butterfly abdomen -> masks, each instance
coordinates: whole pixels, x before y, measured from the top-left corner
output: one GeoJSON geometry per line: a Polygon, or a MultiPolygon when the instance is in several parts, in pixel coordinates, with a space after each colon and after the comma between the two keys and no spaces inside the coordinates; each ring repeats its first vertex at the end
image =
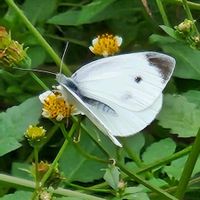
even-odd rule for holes
{"type": "Polygon", "coordinates": [[[116,114],[115,110],[111,108],[111,107],[106,104],[94,99],[83,96],[82,97],[81,96],[82,100],[90,105],[91,105],[97,108],[97,109],[102,111],[106,113],[113,114],[111,115],[116,115],[116,114]]]}

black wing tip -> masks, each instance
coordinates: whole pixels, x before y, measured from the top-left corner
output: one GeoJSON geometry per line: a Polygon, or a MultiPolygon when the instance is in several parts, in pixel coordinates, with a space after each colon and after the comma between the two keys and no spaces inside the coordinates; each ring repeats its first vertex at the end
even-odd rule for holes
{"type": "Polygon", "coordinates": [[[174,58],[168,55],[160,53],[154,52],[147,52],[146,55],[146,57],[149,63],[154,66],[159,70],[159,72],[164,80],[165,81],[169,80],[169,79],[171,76],[175,67],[176,62],[174,58]]]}

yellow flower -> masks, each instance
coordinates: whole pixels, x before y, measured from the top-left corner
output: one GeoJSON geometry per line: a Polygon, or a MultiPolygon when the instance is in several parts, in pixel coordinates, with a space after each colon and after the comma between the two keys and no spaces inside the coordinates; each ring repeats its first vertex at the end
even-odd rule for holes
{"type": "Polygon", "coordinates": [[[41,125],[41,127],[37,127],[37,126],[30,125],[26,131],[25,133],[25,137],[29,138],[28,139],[28,140],[33,141],[39,141],[45,137],[46,131],[41,125]]]}
{"type": "Polygon", "coordinates": [[[122,38],[118,36],[114,36],[111,34],[103,34],[92,40],[92,46],[89,47],[89,48],[93,53],[97,55],[101,55],[105,57],[116,54],[118,51],[119,53],[119,47],[121,46],[122,42],[122,38]]]}
{"type": "Polygon", "coordinates": [[[46,118],[55,119],[58,121],[60,121],[65,118],[67,118],[73,114],[75,114],[75,106],[71,105],[67,100],[64,94],[59,90],[53,92],[51,91],[47,91],[41,94],[39,97],[40,100],[43,105],[42,112],[42,116],[46,118]]]}

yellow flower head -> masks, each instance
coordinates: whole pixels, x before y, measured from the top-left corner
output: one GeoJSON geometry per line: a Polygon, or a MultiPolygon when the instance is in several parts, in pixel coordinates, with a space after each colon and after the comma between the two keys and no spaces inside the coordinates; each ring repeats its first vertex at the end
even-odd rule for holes
{"type": "Polygon", "coordinates": [[[41,125],[41,127],[37,127],[37,126],[30,125],[26,131],[25,133],[25,137],[29,138],[28,139],[28,140],[33,141],[39,141],[45,137],[46,131],[41,125]]]}
{"type": "Polygon", "coordinates": [[[51,92],[53,91],[47,91],[45,92],[38,97],[43,105],[42,112],[42,116],[46,118],[55,119],[58,121],[60,121],[65,118],[67,118],[74,113],[75,109],[75,107],[69,103],[63,94],[59,91],[51,92]]]}
{"type": "Polygon", "coordinates": [[[92,46],[89,47],[89,48],[93,53],[97,55],[101,55],[105,57],[116,54],[118,51],[119,53],[119,47],[121,46],[122,42],[122,38],[118,36],[114,36],[111,34],[103,34],[92,40],[92,46]]]}

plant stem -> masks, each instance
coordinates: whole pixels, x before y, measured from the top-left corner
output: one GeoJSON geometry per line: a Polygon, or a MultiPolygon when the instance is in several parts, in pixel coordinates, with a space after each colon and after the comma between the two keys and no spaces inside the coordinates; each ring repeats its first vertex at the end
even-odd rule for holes
{"type": "MultiPolygon", "coordinates": [[[[59,188],[55,190],[51,188],[47,190],[53,193],[59,195],[70,197],[76,197],[80,199],[87,200],[106,200],[103,198],[97,197],[79,192],[67,189],[59,188]]],[[[26,188],[30,188],[34,189],[35,187],[35,183],[32,181],[31,181],[24,179],[16,177],[15,177],[8,175],[0,174],[0,181],[3,183],[7,183],[11,184],[15,186],[20,186],[26,188]]]]}
{"type": "Polygon", "coordinates": [[[121,170],[134,180],[148,188],[153,191],[159,194],[161,198],[162,197],[166,199],[173,200],[178,200],[178,199],[170,194],[159,188],[150,184],[145,180],[144,181],[141,177],[134,173],[129,171],[127,168],[120,163],[117,162],[117,166],[120,167],[121,170]]]}
{"type": "MultiPolygon", "coordinates": [[[[24,14],[14,2],[13,0],[5,0],[10,7],[13,8],[24,23],[30,31],[37,39],[40,44],[45,48],[48,53],[59,67],[61,66],[61,60],[60,58],[51,47],[47,42],[42,36],[36,28],[35,28],[24,14]]],[[[67,75],[71,75],[71,72],[67,66],[63,64],[63,70],[67,75]]]]}
{"type": "Polygon", "coordinates": [[[161,0],[156,0],[157,5],[160,13],[162,17],[164,25],[170,27],[170,24],[166,13],[163,5],[161,0]]]}
{"type": "Polygon", "coordinates": [[[37,144],[34,148],[34,152],[35,164],[35,177],[36,187],[36,191],[39,187],[39,183],[38,174],[39,176],[38,171],[38,164],[39,160],[38,155],[38,148],[37,144]]]}
{"type": "Polygon", "coordinates": [[[188,146],[190,147],[187,147],[184,149],[176,153],[174,153],[174,154],[154,162],[144,166],[137,170],[136,171],[137,174],[143,173],[147,171],[151,170],[160,166],[165,165],[174,160],[176,160],[176,159],[181,157],[187,154],[191,151],[192,147],[193,146],[188,146]]]}
{"type": "MultiPolygon", "coordinates": [[[[189,7],[187,1],[188,0],[182,0],[183,6],[186,12],[187,16],[187,18],[193,22],[194,22],[194,20],[189,7]]],[[[197,35],[199,35],[199,32],[195,24],[196,23],[193,23],[193,27],[195,32],[196,32],[197,35]]]]}
{"type": "MultiPolygon", "coordinates": [[[[62,155],[68,143],[68,139],[66,138],[56,157],[53,162],[50,166],[48,170],[43,177],[41,181],[40,186],[43,187],[45,183],[51,174],[53,170],[56,166],[58,161],[62,155]]],[[[74,123],[71,128],[68,134],[68,138],[70,138],[76,129],[76,127],[79,125],[76,123],[74,123]]]]}
{"type": "MultiPolygon", "coordinates": [[[[132,149],[130,149],[126,142],[126,139],[122,138],[121,139],[123,142],[123,147],[126,151],[130,157],[136,164],[139,168],[141,168],[145,166],[144,164],[136,152],[132,149]]],[[[147,179],[150,179],[152,176],[153,175],[149,172],[145,172],[145,175],[147,179]]]]}
{"type": "Polygon", "coordinates": [[[39,191],[40,186],[39,186],[38,171],[38,147],[36,144],[34,147],[34,153],[35,167],[35,191],[32,196],[32,200],[35,200],[35,198],[37,195],[39,191]]]}
{"type": "Polygon", "coordinates": [[[69,43],[73,43],[87,48],[88,47],[88,43],[87,43],[84,41],[80,41],[72,38],[66,37],[61,37],[56,35],[50,34],[45,34],[45,36],[51,38],[55,40],[64,41],[68,41],[69,43]]]}
{"type": "MultiPolygon", "coordinates": [[[[198,3],[193,2],[189,1],[187,1],[187,3],[190,9],[199,10],[200,10],[200,4],[198,3]]],[[[175,4],[182,5],[183,4],[182,0],[165,0],[165,4],[166,4],[170,3],[174,5],[175,4]]]]}
{"type": "Polygon", "coordinates": [[[33,72],[30,72],[30,74],[32,77],[43,89],[48,90],[49,90],[49,89],[42,80],[37,77],[33,72]]]}
{"type": "Polygon", "coordinates": [[[192,147],[192,149],[187,160],[181,177],[177,188],[176,194],[175,196],[180,199],[183,199],[184,195],[186,191],[187,186],[191,176],[196,163],[199,155],[200,153],[200,128],[197,134],[196,138],[192,147]]]}

